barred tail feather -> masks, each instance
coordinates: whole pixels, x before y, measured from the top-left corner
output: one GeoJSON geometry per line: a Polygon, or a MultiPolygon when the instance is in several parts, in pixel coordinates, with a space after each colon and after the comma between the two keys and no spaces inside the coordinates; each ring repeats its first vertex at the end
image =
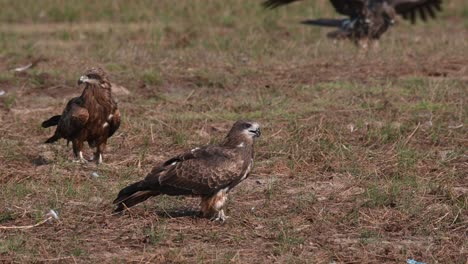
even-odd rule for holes
{"type": "Polygon", "coordinates": [[[127,187],[123,188],[119,193],[117,198],[112,202],[118,206],[113,212],[119,212],[125,209],[133,206],[146,200],[152,196],[156,196],[160,193],[156,190],[158,186],[151,186],[150,190],[143,181],[142,181],[131,184],[127,187]]]}
{"type": "Polygon", "coordinates": [[[301,21],[302,24],[309,25],[321,26],[332,27],[341,27],[343,24],[347,19],[318,19],[314,20],[307,20],[301,21]]]}

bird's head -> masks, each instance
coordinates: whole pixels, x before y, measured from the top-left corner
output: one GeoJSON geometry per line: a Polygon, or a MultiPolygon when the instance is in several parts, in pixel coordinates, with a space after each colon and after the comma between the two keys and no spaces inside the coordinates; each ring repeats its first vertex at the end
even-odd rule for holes
{"type": "Polygon", "coordinates": [[[395,23],[395,19],[397,15],[395,9],[387,3],[385,2],[382,8],[383,8],[383,15],[386,22],[390,25],[394,25],[395,23]]]}
{"type": "Polygon", "coordinates": [[[252,144],[254,139],[261,135],[260,125],[256,122],[248,120],[241,120],[234,123],[226,138],[226,144],[238,146],[242,146],[246,144],[252,144]]]}
{"type": "Polygon", "coordinates": [[[84,83],[95,84],[99,85],[104,83],[108,83],[107,75],[103,69],[99,67],[93,67],[89,69],[79,78],[78,82],[78,86],[84,83]]]}

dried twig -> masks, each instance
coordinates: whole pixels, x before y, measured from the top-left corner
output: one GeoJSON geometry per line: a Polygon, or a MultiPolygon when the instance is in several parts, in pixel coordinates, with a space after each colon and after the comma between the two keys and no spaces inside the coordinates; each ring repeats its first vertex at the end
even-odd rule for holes
{"type": "Polygon", "coordinates": [[[38,65],[40,62],[45,61],[47,60],[39,56],[39,58],[35,59],[31,62],[26,65],[22,66],[12,69],[12,71],[18,72],[22,72],[34,67],[38,65]]]}
{"type": "Polygon", "coordinates": [[[451,224],[451,225],[455,224],[455,223],[457,220],[461,212],[461,210],[460,208],[457,214],[451,224]]]}
{"type": "Polygon", "coordinates": [[[416,127],[412,132],[407,138],[403,145],[403,146],[407,145],[407,144],[411,139],[417,131],[419,128],[421,124],[419,121],[416,127]]]}
{"type": "Polygon", "coordinates": [[[33,225],[21,226],[0,226],[0,230],[18,229],[21,230],[30,229],[41,225],[45,223],[50,220],[54,219],[59,220],[59,216],[58,216],[57,212],[51,209],[45,216],[48,217],[42,221],[37,223],[33,225]]]}
{"type": "Polygon", "coordinates": [[[465,125],[462,124],[458,124],[460,125],[448,126],[449,129],[456,129],[461,128],[465,125]]]}
{"type": "Polygon", "coordinates": [[[187,103],[187,102],[193,95],[195,91],[196,90],[192,90],[188,96],[182,101],[183,104],[187,103]]]}
{"type": "Polygon", "coordinates": [[[41,225],[47,222],[48,221],[53,219],[55,217],[50,216],[42,221],[37,223],[33,225],[21,226],[0,226],[0,229],[6,230],[11,229],[17,229],[21,230],[30,229],[41,225]]]}
{"type": "Polygon", "coordinates": [[[33,63],[30,63],[24,66],[18,67],[14,69],[12,70],[16,72],[21,72],[33,67],[33,63]]]}

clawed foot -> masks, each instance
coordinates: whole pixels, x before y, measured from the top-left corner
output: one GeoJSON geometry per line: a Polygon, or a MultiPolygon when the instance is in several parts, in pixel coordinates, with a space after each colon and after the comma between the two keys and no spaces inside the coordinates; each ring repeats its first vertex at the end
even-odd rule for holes
{"type": "Polygon", "coordinates": [[[224,223],[229,217],[225,215],[223,210],[220,210],[216,215],[211,218],[211,221],[219,221],[220,223],[224,223]]]}
{"type": "Polygon", "coordinates": [[[87,163],[87,161],[83,156],[82,152],[80,151],[78,154],[78,155],[77,159],[73,161],[73,162],[85,164],[87,163]]]}
{"type": "Polygon", "coordinates": [[[93,157],[89,160],[92,161],[96,161],[96,162],[98,165],[103,163],[102,155],[103,154],[99,153],[100,154],[94,153],[93,157]]]}

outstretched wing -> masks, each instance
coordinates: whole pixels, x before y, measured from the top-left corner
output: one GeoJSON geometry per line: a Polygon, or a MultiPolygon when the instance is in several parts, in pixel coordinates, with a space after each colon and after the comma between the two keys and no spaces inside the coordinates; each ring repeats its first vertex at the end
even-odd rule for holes
{"type": "Polygon", "coordinates": [[[216,146],[205,146],[207,147],[197,148],[189,152],[169,160],[164,163],[162,167],[157,168],[150,173],[145,180],[145,181],[156,176],[161,186],[170,186],[175,188],[189,191],[193,194],[202,195],[206,195],[211,194],[221,189],[225,188],[240,178],[244,166],[242,158],[231,149],[227,149],[216,146]]]}
{"type": "Polygon", "coordinates": [[[77,97],[70,100],[67,105],[62,114],[58,125],[58,129],[62,137],[67,138],[73,137],[77,135],[87,123],[89,116],[87,109],[81,106],[81,98],[77,97]]]}
{"type": "MultiPolygon", "coordinates": [[[[341,14],[352,17],[361,14],[365,4],[364,0],[330,0],[331,3],[336,11],[341,14]]],[[[281,6],[289,4],[301,0],[267,0],[261,4],[266,8],[273,9],[281,6]]]]}
{"type": "Polygon", "coordinates": [[[409,19],[413,23],[415,23],[418,16],[425,22],[428,18],[428,17],[432,18],[436,18],[436,13],[442,10],[441,3],[442,5],[442,0],[389,0],[389,4],[393,6],[398,14],[402,15],[404,19],[409,19]]]}

